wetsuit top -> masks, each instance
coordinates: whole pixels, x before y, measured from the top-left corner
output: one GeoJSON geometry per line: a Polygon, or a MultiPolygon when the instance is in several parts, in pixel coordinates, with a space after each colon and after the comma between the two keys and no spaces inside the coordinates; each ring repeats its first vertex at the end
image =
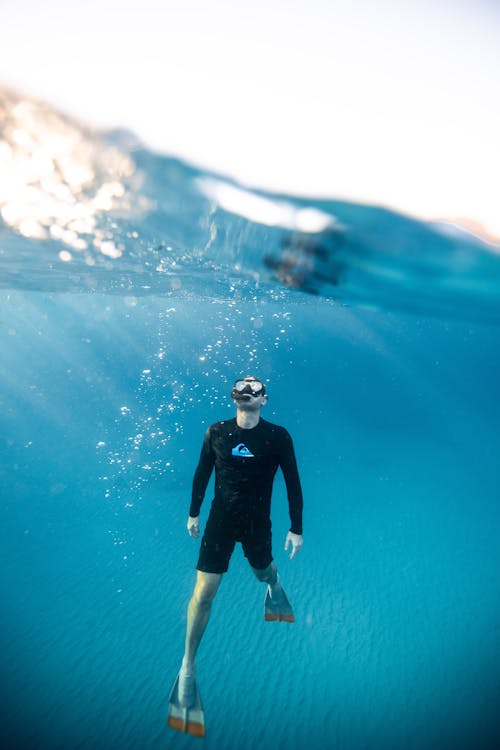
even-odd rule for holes
{"type": "Polygon", "coordinates": [[[236,418],[212,424],[206,432],[198,465],[194,473],[190,517],[198,516],[212,471],[215,465],[215,495],[212,506],[212,513],[247,518],[270,517],[272,485],[277,468],[281,467],[286,484],[292,533],[302,534],[302,518],[303,498],[292,439],[286,430],[261,418],[255,428],[245,429],[238,427],[236,418]]]}

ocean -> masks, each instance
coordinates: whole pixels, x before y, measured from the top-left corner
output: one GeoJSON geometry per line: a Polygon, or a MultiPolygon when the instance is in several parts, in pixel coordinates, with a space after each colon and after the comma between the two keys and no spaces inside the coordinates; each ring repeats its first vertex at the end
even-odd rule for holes
{"type": "MultiPolygon", "coordinates": [[[[0,88],[0,459],[2,747],[34,750],[154,750],[200,746],[200,741],[166,728],[168,695],[182,658],[187,604],[193,587],[199,543],[186,533],[192,477],[207,426],[235,414],[230,395],[233,379],[250,373],[264,380],[270,397],[262,416],[287,428],[294,440],[304,493],[304,548],[293,561],[282,548],[289,525],[285,482],[277,475],[272,510],[274,557],[297,618],[295,624],[263,622],[264,586],[256,581],[238,545],[216,599],[198,659],[198,681],[206,715],[206,750],[337,748],[341,750],[483,750],[500,746],[500,509],[499,505],[500,247],[450,224],[423,222],[382,207],[266,193],[149,150],[127,131],[99,132],[39,102],[0,88]]],[[[204,525],[211,501],[210,487],[200,514],[204,525]]]]}

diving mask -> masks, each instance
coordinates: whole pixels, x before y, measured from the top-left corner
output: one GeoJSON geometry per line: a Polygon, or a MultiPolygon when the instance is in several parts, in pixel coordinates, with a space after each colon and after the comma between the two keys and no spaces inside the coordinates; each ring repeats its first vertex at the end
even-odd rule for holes
{"type": "Polygon", "coordinates": [[[240,379],[235,382],[231,394],[233,398],[239,398],[237,397],[248,395],[252,397],[262,396],[265,395],[265,386],[260,380],[248,380],[240,379]]]}

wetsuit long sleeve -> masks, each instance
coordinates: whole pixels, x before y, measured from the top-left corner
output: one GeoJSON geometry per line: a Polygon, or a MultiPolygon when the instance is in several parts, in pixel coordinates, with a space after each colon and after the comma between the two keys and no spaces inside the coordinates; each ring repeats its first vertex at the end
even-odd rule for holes
{"type": "Polygon", "coordinates": [[[279,462],[284,478],[287,490],[291,527],[290,531],[296,534],[302,534],[302,525],[303,497],[294,448],[292,440],[288,432],[284,431],[284,438],[279,462]]]}
{"type": "Polygon", "coordinates": [[[192,494],[189,515],[194,518],[198,517],[215,461],[215,456],[211,444],[210,428],[206,433],[203,443],[198,464],[194,474],[192,486],[192,494]]]}

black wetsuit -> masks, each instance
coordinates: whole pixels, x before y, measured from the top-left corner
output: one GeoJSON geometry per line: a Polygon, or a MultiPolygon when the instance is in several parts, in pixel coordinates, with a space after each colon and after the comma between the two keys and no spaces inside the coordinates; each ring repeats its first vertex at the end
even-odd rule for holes
{"type": "Polygon", "coordinates": [[[201,546],[197,568],[205,572],[220,573],[227,571],[230,558],[236,542],[240,541],[252,568],[265,569],[272,561],[270,512],[273,481],[278,465],[282,469],[287,489],[292,532],[302,535],[302,491],[291,437],[285,429],[261,418],[256,426],[250,429],[239,428],[235,419],[214,423],[206,432],[198,466],[194,474],[190,517],[198,516],[212,471],[215,465],[215,493],[201,546]]]}

